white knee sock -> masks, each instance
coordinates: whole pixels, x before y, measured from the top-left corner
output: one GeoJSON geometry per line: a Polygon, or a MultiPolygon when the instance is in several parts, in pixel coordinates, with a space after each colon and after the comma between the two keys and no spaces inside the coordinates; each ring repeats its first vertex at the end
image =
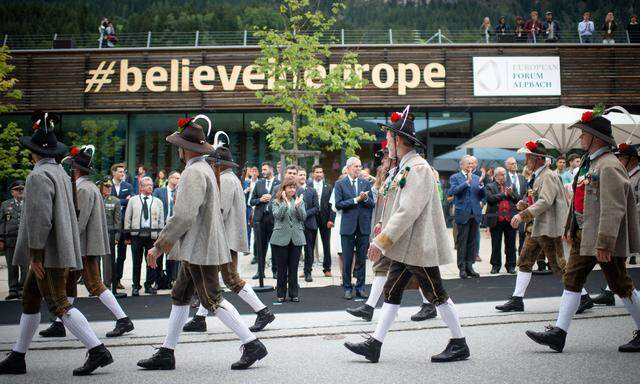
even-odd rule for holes
{"type": "Polygon", "coordinates": [[[580,305],[581,293],[564,290],[563,292],[558,318],[556,322],[556,326],[567,332],[569,328],[572,318],[575,314],[580,305]]]}
{"type": "Polygon", "coordinates": [[[19,334],[15,344],[12,350],[16,352],[22,353],[26,353],[30,345],[39,325],[41,317],[39,312],[35,314],[22,314],[20,320],[19,330],[19,334]]]}
{"type": "Polygon", "coordinates": [[[110,290],[106,290],[100,294],[99,298],[102,303],[107,307],[118,320],[127,317],[127,316],[120,306],[112,292],[110,290]]]}
{"type": "Polygon", "coordinates": [[[588,295],[588,293],[585,288],[582,288],[581,295],[588,295]]]}
{"type": "Polygon", "coordinates": [[[449,298],[445,303],[440,305],[436,307],[442,319],[449,329],[453,338],[456,339],[463,338],[464,336],[461,327],[458,314],[455,306],[452,300],[449,298]]]}
{"type": "Polygon", "coordinates": [[[208,310],[202,305],[200,305],[196,314],[198,316],[206,317],[208,314],[208,310]]]}
{"type": "Polygon", "coordinates": [[[640,330],[640,295],[638,291],[634,290],[630,298],[622,298],[625,307],[633,319],[636,325],[636,329],[640,330]]]}
{"type": "Polygon", "coordinates": [[[91,328],[85,316],[76,308],[72,308],[62,317],[62,321],[65,326],[87,349],[91,349],[102,344],[97,337],[95,333],[91,328]]]}
{"type": "Polygon", "coordinates": [[[382,307],[380,311],[380,317],[374,333],[373,338],[383,343],[385,338],[398,313],[400,305],[387,303],[385,302],[382,307]]]}
{"type": "Polygon", "coordinates": [[[514,291],[513,296],[520,297],[524,297],[527,288],[530,282],[532,274],[531,272],[525,272],[517,271],[516,286],[514,291]]]}
{"type": "MultiPolygon", "coordinates": [[[[67,297],[68,302],[72,305],[73,305],[75,298],[76,297],[67,297]]],[[[59,317],[54,321],[58,322],[62,322],[62,321],[59,317]]]]}
{"type": "Polygon", "coordinates": [[[257,339],[256,338],[243,321],[238,312],[232,304],[225,300],[224,299],[214,313],[214,315],[218,318],[240,338],[242,345],[257,339]]]}
{"type": "Polygon", "coordinates": [[[168,329],[163,345],[164,348],[175,349],[179,339],[182,329],[186,322],[188,318],[189,314],[189,305],[181,305],[183,306],[172,305],[171,313],[170,313],[168,329]]]}
{"type": "Polygon", "coordinates": [[[375,308],[379,300],[379,299],[383,292],[384,286],[387,280],[387,276],[374,276],[370,291],[369,296],[365,304],[375,308]]]}
{"type": "Polygon", "coordinates": [[[239,297],[249,305],[250,305],[254,312],[258,312],[267,307],[263,303],[258,297],[252,288],[249,284],[245,283],[241,291],[238,293],[239,297]]]}
{"type": "Polygon", "coordinates": [[[420,295],[422,299],[422,303],[425,304],[430,304],[430,303],[427,299],[423,293],[421,288],[418,289],[420,295]]]}

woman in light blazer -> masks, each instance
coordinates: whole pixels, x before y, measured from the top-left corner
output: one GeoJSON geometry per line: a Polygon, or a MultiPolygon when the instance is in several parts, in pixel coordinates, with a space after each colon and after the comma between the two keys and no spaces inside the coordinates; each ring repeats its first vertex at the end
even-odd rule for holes
{"type": "Polygon", "coordinates": [[[299,302],[298,292],[299,288],[298,281],[298,267],[302,246],[306,245],[304,230],[304,222],[306,214],[302,195],[296,198],[297,183],[294,177],[287,177],[281,185],[272,204],[272,210],[275,223],[273,232],[270,241],[272,252],[277,264],[277,302],[285,302],[287,291],[292,302],[299,302]]]}

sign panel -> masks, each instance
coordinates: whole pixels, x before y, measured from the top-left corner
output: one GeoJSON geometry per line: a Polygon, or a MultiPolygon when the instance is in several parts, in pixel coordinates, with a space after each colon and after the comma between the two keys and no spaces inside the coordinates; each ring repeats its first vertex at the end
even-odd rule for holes
{"type": "Polygon", "coordinates": [[[560,59],[556,56],[530,56],[502,57],[473,57],[473,68],[474,96],[561,96],[560,59]]]}

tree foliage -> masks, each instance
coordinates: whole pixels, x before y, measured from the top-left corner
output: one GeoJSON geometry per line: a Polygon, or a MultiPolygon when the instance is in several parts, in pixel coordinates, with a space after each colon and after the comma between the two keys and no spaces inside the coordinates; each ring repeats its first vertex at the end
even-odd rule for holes
{"type": "Polygon", "coordinates": [[[109,168],[114,162],[116,158],[120,157],[122,149],[125,147],[125,140],[117,135],[118,127],[118,120],[106,118],[88,119],[82,120],[79,129],[71,130],[66,133],[72,145],[79,147],[83,145],[92,144],[97,148],[92,161],[94,168],[99,173],[107,173],[109,168]]]}
{"type": "MultiPolygon", "coordinates": [[[[31,168],[30,156],[28,151],[21,148],[19,144],[19,139],[22,135],[22,131],[15,122],[10,122],[4,127],[0,126],[0,181],[5,181],[10,179],[25,178],[31,168]]],[[[14,87],[17,83],[17,79],[10,77],[11,73],[15,67],[7,62],[11,58],[7,51],[7,47],[0,47],[0,96],[9,99],[20,99],[22,96],[22,92],[14,87]]],[[[16,109],[11,103],[0,104],[0,113],[5,113],[16,109]]]]}
{"type": "Polygon", "coordinates": [[[291,149],[298,151],[300,145],[316,149],[320,148],[331,151],[344,148],[350,156],[360,147],[359,140],[373,140],[375,136],[365,133],[362,128],[352,126],[348,123],[356,118],[356,114],[331,105],[336,102],[340,104],[356,100],[356,96],[349,93],[349,88],[362,88],[367,82],[356,69],[358,64],[356,53],[346,51],[332,70],[328,70],[324,65],[332,56],[328,44],[324,43],[325,33],[334,26],[338,14],[345,6],[341,3],[334,3],[328,16],[320,9],[314,9],[309,0],[284,0],[279,11],[284,21],[284,28],[280,30],[269,28],[257,28],[255,35],[259,40],[261,54],[255,61],[256,71],[267,78],[267,89],[257,91],[256,96],[263,103],[291,113],[289,120],[279,116],[269,117],[262,125],[252,121],[253,129],[263,129],[268,132],[267,139],[272,150],[291,149]]]}

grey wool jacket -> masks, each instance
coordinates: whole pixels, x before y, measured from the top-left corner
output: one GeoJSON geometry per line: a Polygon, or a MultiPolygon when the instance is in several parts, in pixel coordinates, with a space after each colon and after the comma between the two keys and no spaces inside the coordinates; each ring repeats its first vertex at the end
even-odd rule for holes
{"type": "Polygon", "coordinates": [[[229,247],[225,236],[219,190],[212,167],[205,160],[203,155],[188,161],[178,185],[173,217],[169,219],[156,240],[155,245],[165,253],[169,254],[169,259],[185,261],[198,265],[222,265],[231,262],[229,247]]]}
{"type": "Polygon", "coordinates": [[[291,241],[293,245],[298,246],[306,245],[306,241],[304,233],[304,221],[306,217],[304,202],[298,207],[295,206],[295,200],[292,199],[289,204],[274,198],[272,206],[274,221],[274,229],[270,241],[271,245],[282,246],[288,246],[291,241]]]}
{"type": "Polygon", "coordinates": [[[242,186],[239,179],[231,169],[227,169],[220,173],[220,188],[222,211],[226,237],[230,250],[237,252],[248,252],[249,248],[247,234],[246,207],[244,193],[242,186]]]}
{"type": "Polygon", "coordinates": [[[101,256],[110,255],[109,238],[104,201],[96,185],[92,182],[88,176],[83,176],[76,181],[77,189],[77,199],[79,212],[78,221],[81,251],[83,256],[101,256]]]}
{"type": "Polygon", "coordinates": [[[22,215],[14,257],[13,264],[26,266],[30,263],[33,256],[43,257],[43,265],[47,268],[64,268],[79,269],[83,268],[78,225],[72,196],[72,187],[70,179],[63,169],[54,159],[46,158],[37,163],[26,179],[22,215]]]}

